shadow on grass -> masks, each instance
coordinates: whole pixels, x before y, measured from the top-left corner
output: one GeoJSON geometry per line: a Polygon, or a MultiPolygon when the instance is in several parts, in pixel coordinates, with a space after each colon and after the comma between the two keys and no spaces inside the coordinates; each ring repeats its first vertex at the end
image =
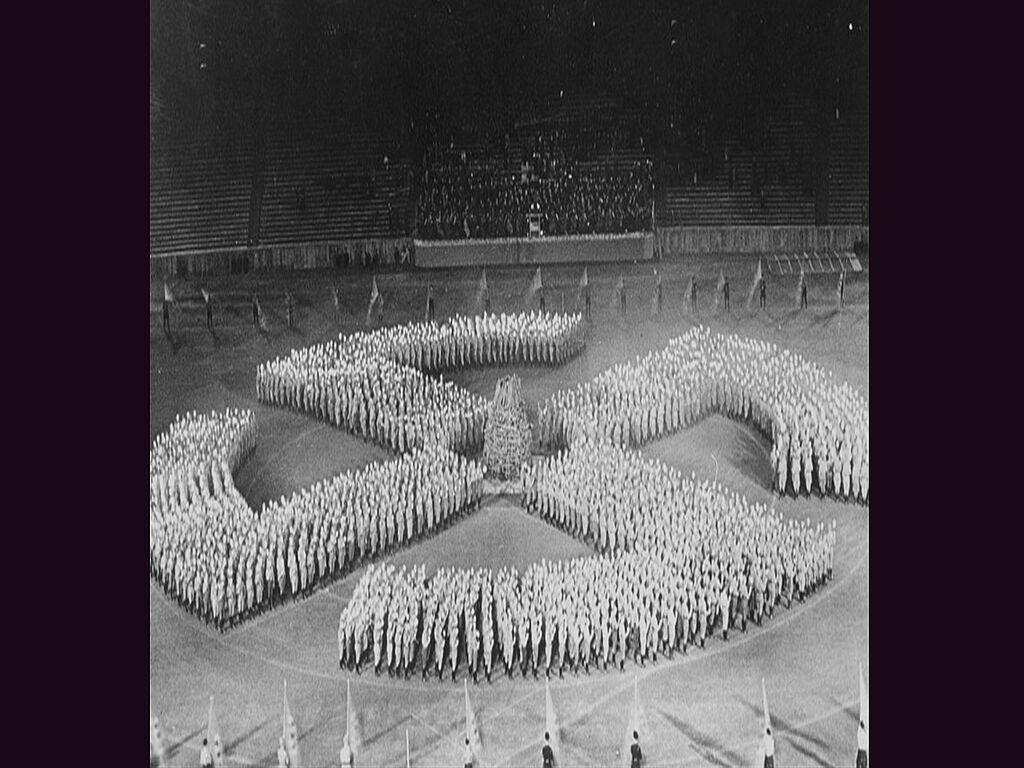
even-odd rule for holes
{"type": "Polygon", "coordinates": [[[671,725],[691,742],[690,748],[703,759],[715,765],[726,767],[730,766],[745,765],[747,761],[743,756],[736,752],[728,749],[712,737],[689,725],[675,716],[660,708],[655,708],[671,725]]]}

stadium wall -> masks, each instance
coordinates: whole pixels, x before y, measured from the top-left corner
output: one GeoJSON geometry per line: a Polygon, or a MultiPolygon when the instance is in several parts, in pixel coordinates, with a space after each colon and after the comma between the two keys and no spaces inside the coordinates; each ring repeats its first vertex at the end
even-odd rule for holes
{"type": "Polygon", "coordinates": [[[648,232],[626,235],[563,236],[538,239],[520,239],[512,238],[477,240],[435,241],[415,241],[415,262],[418,267],[435,268],[493,265],[544,264],[574,262],[603,262],[652,260],[654,253],[654,236],[648,232]]]}
{"type": "Polygon", "coordinates": [[[362,240],[215,249],[164,254],[150,254],[151,275],[162,278],[214,274],[243,273],[251,271],[294,270],[334,268],[343,265],[346,251],[353,264],[361,264],[364,256],[375,257],[376,263],[394,265],[395,254],[405,246],[411,249],[412,241],[406,237],[362,240]]]}
{"type": "Polygon", "coordinates": [[[824,227],[802,226],[712,226],[692,227],[680,226],[676,227],[660,227],[656,229],[659,251],[662,257],[668,257],[715,253],[743,253],[808,252],[832,250],[843,251],[853,250],[856,244],[867,245],[869,227],[863,226],[832,226],[824,227]]]}

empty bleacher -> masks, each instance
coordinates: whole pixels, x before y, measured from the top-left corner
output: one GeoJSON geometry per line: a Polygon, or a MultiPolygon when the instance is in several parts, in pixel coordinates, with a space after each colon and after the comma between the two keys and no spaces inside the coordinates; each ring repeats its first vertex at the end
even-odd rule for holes
{"type": "Polygon", "coordinates": [[[251,184],[253,139],[250,131],[240,126],[228,124],[204,128],[187,125],[168,113],[158,99],[151,99],[150,198],[150,249],[153,254],[246,245],[251,184]]]}
{"type": "Polygon", "coordinates": [[[409,165],[407,159],[396,157],[394,141],[367,131],[342,127],[338,122],[324,120],[304,127],[283,125],[271,127],[268,135],[260,236],[261,244],[295,243],[333,240],[382,238],[407,232],[409,165]],[[370,178],[374,189],[372,196],[367,192],[370,178]],[[386,168],[383,161],[386,154],[389,160],[386,168]]]}
{"type": "Polygon", "coordinates": [[[833,224],[846,224],[857,225],[868,222],[861,220],[866,219],[869,194],[868,118],[866,114],[852,114],[842,117],[833,127],[830,138],[829,187],[829,222],[833,224]]]}

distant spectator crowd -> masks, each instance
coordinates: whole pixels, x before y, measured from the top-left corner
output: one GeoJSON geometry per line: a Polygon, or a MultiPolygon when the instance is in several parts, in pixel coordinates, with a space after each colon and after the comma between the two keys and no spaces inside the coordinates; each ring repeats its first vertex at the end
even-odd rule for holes
{"type": "Polygon", "coordinates": [[[609,119],[588,121],[584,124],[552,123],[529,129],[527,142],[513,142],[509,131],[473,133],[477,143],[457,147],[455,141],[435,141],[427,148],[416,224],[419,236],[426,239],[525,237],[529,232],[529,215],[537,215],[543,235],[582,235],[632,232],[650,229],[652,219],[653,173],[651,162],[642,156],[645,150],[638,126],[609,119]]]}

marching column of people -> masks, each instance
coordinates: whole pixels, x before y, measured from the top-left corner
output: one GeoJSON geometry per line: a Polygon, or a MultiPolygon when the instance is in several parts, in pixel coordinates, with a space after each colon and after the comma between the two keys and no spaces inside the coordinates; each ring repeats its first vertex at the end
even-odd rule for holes
{"type": "Polygon", "coordinates": [[[434,443],[413,450],[394,461],[371,465],[356,472],[345,472],[262,507],[257,514],[233,485],[232,472],[255,444],[255,422],[251,412],[229,412],[223,415],[186,414],[155,441],[151,456],[150,571],[168,594],[203,620],[222,629],[252,616],[288,597],[304,594],[363,561],[451,523],[455,517],[480,502],[484,472],[481,465],[434,443]]]}
{"type": "Polygon", "coordinates": [[[639,446],[690,425],[714,412],[754,425],[773,441],[771,456],[775,489],[780,493],[819,494],[868,503],[869,497],[868,405],[848,383],[836,384],[831,373],[791,352],[767,342],[712,332],[704,327],[696,327],[669,342],[667,347],[630,363],[616,365],[589,382],[558,393],[538,407],[541,449],[553,450],[571,445],[583,438],[604,440],[616,445],[639,446]]]}
{"type": "Polygon", "coordinates": [[[716,485],[681,477],[677,471],[607,444],[586,441],[569,451],[523,468],[523,498],[526,509],[594,546],[601,554],[558,563],[540,562],[520,574],[507,570],[441,568],[429,581],[421,567],[408,571],[389,565],[371,566],[340,617],[338,634],[340,666],[360,670],[365,664],[393,675],[421,674],[491,676],[495,666],[508,674],[562,674],[565,669],[587,672],[593,667],[623,666],[628,658],[641,664],[704,644],[717,625],[726,637],[731,626],[745,631],[749,620],[759,624],[778,607],[802,599],[830,579],[836,528],[789,520],[716,485]]]}

